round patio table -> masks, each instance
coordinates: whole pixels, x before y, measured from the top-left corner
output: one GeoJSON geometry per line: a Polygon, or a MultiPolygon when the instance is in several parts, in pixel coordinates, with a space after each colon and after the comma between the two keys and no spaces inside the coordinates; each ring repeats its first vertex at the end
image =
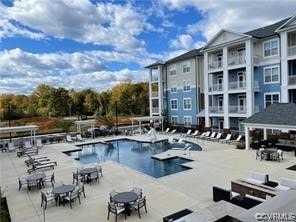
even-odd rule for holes
{"type": "MultiPolygon", "coordinates": [[[[72,192],[75,188],[75,186],[73,185],[63,185],[53,188],[52,193],[56,195],[58,197],[58,201],[60,205],[61,196],[62,197],[64,197],[67,193],[72,192]]],[[[64,203],[64,198],[63,201],[64,203]]]]}
{"type": "MultiPolygon", "coordinates": [[[[79,173],[83,178],[85,182],[85,178],[85,177],[91,174],[92,173],[97,172],[97,168],[93,167],[89,168],[85,168],[79,171],[79,173]]],[[[86,181],[88,183],[91,181],[87,180],[86,181]]]]}
{"type": "MultiPolygon", "coordinates": [[[[36,181],[38,183],[38,187],[41,188],[41,183],[40,183],[42,179],[46,177],[45,173],[43,172],[38,172],[33,174],[31,175],[30,175],[25,178],[28,183],[32,181],[36,181]]],[[[27,188],[30,189],[30,187],[27,188]]]]}
{"type": "Polygon", "coordinates": [[[129,216],[130,216],[130,211],[131,213],[130,207],[130,203],[136,201],[138,199],[138,195],[134,192],[130,191],[132,192],[122,192],[117,194],[112,198],[115,203],[120,203],[124,204],[125,209],[125,213],[129,216]]]}
{"type": "Polygon", "coordinates": [[[266,160],[272,160],[272,158],[273,154],[277,153],[277,150],[264,149],[263,151],[260,151],[264,154],[266,154],[266,160]]]}

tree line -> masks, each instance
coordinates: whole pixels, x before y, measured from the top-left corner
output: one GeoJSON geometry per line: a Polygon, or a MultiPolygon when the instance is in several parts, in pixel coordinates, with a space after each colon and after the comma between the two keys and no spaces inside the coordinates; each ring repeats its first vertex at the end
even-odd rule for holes
{"type": "Polygon", "coordinates": [[[93,115],[101,117],[115,116],[116,109],[119,116],[148,115],[149,111],[149,105],[148,101],[149,97],[148,88],[148,83],[131,83],[131,81],[126,81],[128,82],[121,83],[108,90],[102,92],[98,92],[88,89],[80,91],[76,91],[73,89],[68,90],[61,87],[56,88],[48,85],[42,84],[37,87],[30,95],[2,94],[0,96],[0,115],[3,120],[14,119],[18,119],[26,117],[47,117],[84,116],[93,115]]]}

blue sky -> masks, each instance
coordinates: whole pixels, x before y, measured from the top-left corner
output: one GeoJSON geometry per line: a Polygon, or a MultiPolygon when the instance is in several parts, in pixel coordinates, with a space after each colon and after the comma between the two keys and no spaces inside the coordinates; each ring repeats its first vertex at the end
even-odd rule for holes
{"type": "Polygon", "coordinates": [[[296,1],[284,0],[280,6],[277,1],[250,1],[246,4],[242,1],[234,1],[176,0],[109,1],[85,0],[15,0],[0,0],[0,93],[30,93],[38,85],[43,83],[58,87],[72,88],[79,90],[90,88],[98,91],[102,91],[128,79],[135,81],[146,81],[148,76],[144,66],[159,60],[166,60],[192,49],[200,47],[222,28],[226,28],[239,32],[244,32],[262,26],[267,25],[293,15],[296,10],[296,1]]]}

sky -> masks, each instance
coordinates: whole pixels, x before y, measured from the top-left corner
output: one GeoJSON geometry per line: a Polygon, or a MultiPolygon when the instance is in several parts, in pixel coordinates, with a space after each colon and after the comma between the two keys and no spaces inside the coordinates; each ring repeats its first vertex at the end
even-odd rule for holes
{"type": "Polygon", "coordinates": [[[144,67],[154,62],[167,60],[195,48],[200,48],[222,28],[240,32],[244,32],[270,24],[296,14],[296,0],[283,0],[279,1],[269,0],[158,0],[100,0],[0,0],[0,93],[29,94],[40,84],[46,84],[56,87],[62,87],[79,91],[85,89],[92,89],[96,91],[102,91],[110,88],[119,83],[129,80],[135,82],[148,81],[148,71],[144,67]]]}

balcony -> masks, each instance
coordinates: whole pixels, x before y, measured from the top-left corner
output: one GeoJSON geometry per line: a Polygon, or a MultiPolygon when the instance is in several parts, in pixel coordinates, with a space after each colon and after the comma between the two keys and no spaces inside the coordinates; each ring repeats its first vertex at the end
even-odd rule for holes
{"type": "Polygon", "coordinates": [[[247,111],[247,107],[245,106],[229,106],[229,113],[246,113],[247,111]]]}
{"type": "Polygon", "coordinates": [[[295,56],[296,54],[296,45],[291,45],[293,46],[288,46],[287,48],[288,56],[295,56]]]}
{"type": "Polygon", "coordinates": [[[245,56],[245,55],[239,55],[241,56],[237,56],[229,57],[228,60],[228,65],[230,66],[235,65],[239,65],[244,64],[246,63],[245,56]]]}
{"type": "Polygon", "coordinates": [[[288,77],[288,85],[296,85],[296,75],[291,75],[289,76],[288,77]]]}
{"type": "Polygon", "coordinates": [[[223,113],[223,106],[209,106],[209,112],[214,113],[223,113]]]}
{"type": "Polygon", "coordinates": [[[152,107],[152,113],[157,114],[159,113],[159,107],[152,107]]]}
{"type": "Polygon", "coordinates": [[[208,66],[208,69],[211,70],[222,68],[222,61],[212,61],[214,62],[210,62],[208,66]]]}
{"type": "Polygon", "coordinates": [[[244,81],[232,81],[234,82],[229,82],[228,89],[229,87],[229,90],[244,89],[246,88],[246,82],[244,81]]]}
{"type": "Polygon", "coordinates": [[[216,92],[223,91],[223,84],[211,84],[213,85],[209,85],[209,92],[216,92]]]}
{"type": "Polygon", "coordinates": [[[159,93],[158,95],[158,91],[152,91],[152,92],[151,96],[154,97],[158,97],[159,93]]]}

